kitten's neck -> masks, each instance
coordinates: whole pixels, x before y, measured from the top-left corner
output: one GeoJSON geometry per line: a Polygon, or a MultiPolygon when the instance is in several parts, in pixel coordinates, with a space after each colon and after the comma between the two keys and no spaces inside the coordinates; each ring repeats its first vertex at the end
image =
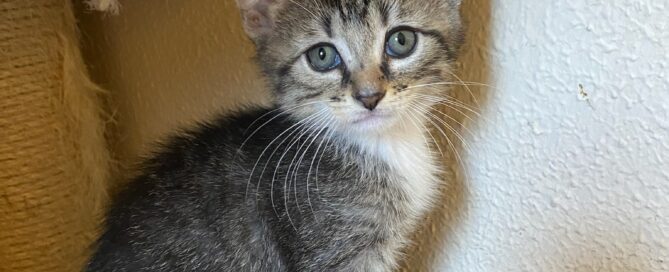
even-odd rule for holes
{"type": "Polygon", "coordinates": [[[347,135],[348,140],[354,145],[366,156],[370,156],[378,159],[388,164],[391,169],[401,169],[402,165],[403,157],[410,157],[419,156],[432,161],[432,153],[430,150],[430,146],[432,138],[430,138],[427,131],[427,127],[422,124],[414,125],[412,124],[408,125],[401,123],[390,129],[381,132],[365,133],[357,133],[353,135],[347,135]]]}
{"type": "MultiPolygon", "coordinates": [[[[414,126],[408,126],[383,133],[368,135],[359,135],[350,139],[355,139],[355,144],[367,161],[371,158],[378,163],[385,163],[390,172],[386,174],[391,185],[403,192],[408,202],[403,203],[406,210],[414,219],[423,215],[430,206],[438,191],[439,177],[441,169],[438,165],[438,155],[431,151],[430,146],[432,139],[429,135],[426,127],[421,126],[422,130],[414,126]]],[[[399,202],[393,205],[401,205],[399,202]]]]}
{"type": "Polygon", "coordinates": [[[427,145],[428,143],[422,131],[414,130],[399,130],[388,133],[382,133],[370,135],[360,135],[354,140],[356,144],[365,155],[371,156],[379,159],[387,163],[393,168],[393,166],[397,166],[398,155],[409,155],[424,152],[428,152],[429,148],[427,145]]]}
{"type": "Polygon", "coordinates": [[[366,160],[371,157],[379,163],[385,163],[390,171],[386,174],[390,185],[402,192],[406,201],[392,203],[398,208],[402,208],[414,220],[407,220],[408,226],[412,226],[414,221],[424,215],[430,207],[438,193],[439,177],[442,169],[438,166],[438,157],[430,149],[430,137],[427,130],[412,126],[401,129],[395,129],[386,133],[362,136],[353,138],[366,160]]]}

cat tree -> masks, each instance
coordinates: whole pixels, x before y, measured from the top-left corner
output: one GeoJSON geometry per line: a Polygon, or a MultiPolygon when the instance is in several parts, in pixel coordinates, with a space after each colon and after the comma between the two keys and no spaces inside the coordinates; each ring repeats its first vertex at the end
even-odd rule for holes
{"type": "MultiPolygon", "coordinates": [[[[21,271],[39,272],[44,271],[80,271],[87,258],[89,245],[94,241],[106,199],[106,190],[110,161],[104,137],[104,119],[99,102],[100,89],[89,81],[80,55],[72,3],[67,0],[0,0],[0,271],[8,272],[21,271]]],[[[100,0],[89,3],[97,8],[113,10],[116,6],[108,0],[100,0]]]]}

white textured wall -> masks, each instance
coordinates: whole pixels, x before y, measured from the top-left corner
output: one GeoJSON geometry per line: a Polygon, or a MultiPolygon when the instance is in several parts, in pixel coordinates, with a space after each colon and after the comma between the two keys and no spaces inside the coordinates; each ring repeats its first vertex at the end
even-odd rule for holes
{"type": "Polygon", "coordinates": [[[439,269],[443,271],[587,271],[598,272],[669,271],[669,0],[578,0],[568,1],[536,0],[528,1],[488,0],[492,2],[491,41],[489,52],[493,88],[486,90],[488,100],[483,107],[487,118],[474,127],[475,135],[469,138],[471,148],[466,164],[469,170],[465,213],[448,240],[439,269]],[[589,102],[579,96],[579,83],[589,95],[589,102]]]}

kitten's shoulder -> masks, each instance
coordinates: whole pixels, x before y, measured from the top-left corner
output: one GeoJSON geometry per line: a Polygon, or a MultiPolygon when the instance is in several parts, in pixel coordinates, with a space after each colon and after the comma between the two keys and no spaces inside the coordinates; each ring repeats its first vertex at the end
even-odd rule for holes
{"type": "MultiPolygon", "coordinates": [[[[111,216],[113,218],[116,211],[138,206],[144,207],[137,212],[141,213],[156,208],[166,210],[182,204],[183,201],[200,202],[210,193],[214,191],[230,193],[235,190],[233,182],[225,179],[238,162],[239,148],[254,130],[267,122],[266,117],[273,115],[274,109],[262,108],[253,108],[220,116],[208,122],[199,124],[188,130],[183,130],[171,136],[157,146],[156,151],[141,163],[138,167],[138,173],[127,185],[116,198],[111,216]]],[[[268,131],[275,129],[267,126],[256,134],[268,135],[268,131]]],[[[250,141],[246,145],[260,144],[250,141]]],[[[250,139],[262,138],[264,136],[255,136],[250,139]]]]}
{"type": "Polygon", "coordinates": [[[153,151],[143,161],[139,168],[145,172],[168,172],[175,169],[180,169],[185,166],[198,166],[192,163],[228,156],[245,141],[256,140],[260,137],[256,134],[264,134],[278,124],[282,123],[282,118],[277,118],[268,122],[278,110],[274,108],[254,107],[249,107],[244,109],[219,115],[214,118],[196,124],[187,129],[181,129],[155,144],[153,151]],[[249,139],[252,133],[259,127],[261,131],[257,132],[249,139]]]}
{"type": "Polygon", "coordinates": [[[239,203],[243,196],[235,182],[228,179],[229,173],[234,166],[233,159],[239,146],[250,132],[267,121],[265,116],[271,116],[274,109],[255,108],[220,116],[206,123],[199,124],[192,129],[177,133],[166,140],[156,150],[139,168],[139,172],[121,191],[115,198],[107,217],[104,233],[97,244],[98,250],[91,263],[91,271],[106,264],[138,263],[142,261],[153,262],[157,256],[149,252],[137,252],[132,250],[140,243],[148,250],[162,248],[152,241],[178,241],[182,244],[198,248],[207,248],[211,246],[212,236],[216,231],[211,229],[210,222],[218,222],[215,226],[225,226],[224,216],[237,218],[244,212],[233,207],[232,203],[239,203]]]}

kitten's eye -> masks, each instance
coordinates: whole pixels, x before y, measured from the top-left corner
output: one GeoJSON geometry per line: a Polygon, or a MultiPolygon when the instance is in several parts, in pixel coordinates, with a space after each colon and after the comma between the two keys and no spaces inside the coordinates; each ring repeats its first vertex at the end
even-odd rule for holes
{"type": "Polygon", "coordinates": [[[322,72],[326,72],[332,70],[336,68],[341,64],[341,60],[340,56],[335,48],[332,45],[323,44],[317,45],[310,49],[307,53],[307,58],[311,66],[315,71],[322,72]]]}
{"type": "Polygon", "coordinates": [[[412,54],[416,46],[417,42],[417,36],[415,32],[411,30],[400,30],[393,33],[389,38],[386,45],[386,54],[394,58],[403,58],[407,57],[412,54]]]}

